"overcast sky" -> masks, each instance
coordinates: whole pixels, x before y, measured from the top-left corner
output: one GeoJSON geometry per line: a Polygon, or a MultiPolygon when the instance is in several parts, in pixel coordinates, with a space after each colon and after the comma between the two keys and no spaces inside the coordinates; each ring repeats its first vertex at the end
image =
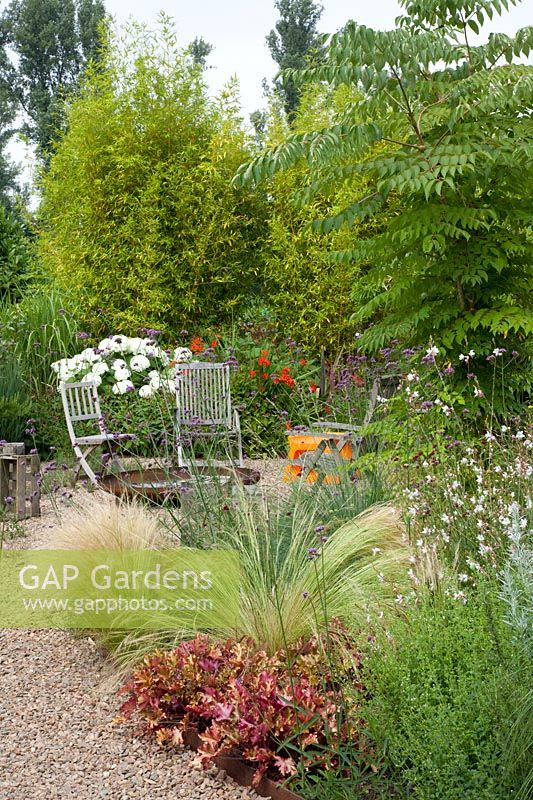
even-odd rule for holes
{"type": "MultiPolygon", "coordinates": [[[[277,70],[277,66],[270,56],[265,38],[276,22],[277,14],[273,0],[104,0],[106,8],[119,27],[131,17],[152,27],[156,26],[158,14],[163,11],[174,19],[180,43],[185,47],[198,35],[214,46],[208,62],[211,68],[207,72],[208,81],[213,92],[218,90],[235,74],[240,82],[242,106],[245,115],[265,105],[261,85],[264,77],[271,81],[277,70]]],[[[393,0],[321,0],[324,10],[319,23],[319,31],[331,34],[351,19],[373,28],[386,29],[394,28],[394,20],[401,12],[399,3],[393,0]]],[[[482,40],[491,31],[513,34],[517,29],[533,23],[533,0],[523,0],[518,6],[485,26],[482,40]]],[[[14,137],[7,149],[23,169],[24,175],[30,178],[34,161],[30,150],[14,137]]],[[[471,34],[472,42],[477,38],[471,34]]]]}
{"type": "MultiPolygon", "coordinates": [[[[247,114],[263,105],[261,82],[264,77],[271,80],[276,71],[276,65],[271,59],[265,38],[276,22],[277,14],[273,0],[105,0],[106,8],[120,25],[130,16],[154,26],[161,10],[174,18],[180,43],[187,45],[197,36],[201,36],[215,47],[209,60],[208,80],[213,90],[217,90],[233,75],[237,75],[240,83],[243,108],[247,114]]],[[[394,20],[401,12],[399,3],[391,0],[322,0],[324,9],[319,25],[320,31],[332,33],[351,19],[367,26],[382,29],[394,28],[394,20]]],[[[511,34],[519,28],[533,23],[533,0],[526,0],[486,26],[485,31],[496,31],[511,34]]]]}

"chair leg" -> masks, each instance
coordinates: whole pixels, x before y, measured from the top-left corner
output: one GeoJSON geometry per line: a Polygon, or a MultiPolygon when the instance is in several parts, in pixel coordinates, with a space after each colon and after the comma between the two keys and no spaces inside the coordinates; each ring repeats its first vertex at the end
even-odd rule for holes
{"type": "Polygon", "coordinates": [[[239,467],[244,467],[244,463],[242,447],[242,439],[240,423],[240,418],[239,414],[235,409],[234,414],[234,418],[235,428],[237,441],[238,459],[238,463],[237,461],[239,467]]]}
{"type": "Polygon", "coordinates": [[[78,463],[74,473],[73,486],[75,484],[79,475],[80,469],[83,469],[86,474],[93,485],[97,486],[97,479],[95,474],[86,459],[95,448],[93,447],[89,447],[84,454],[79,446],[75,445],[74,448],[78,463]]]}

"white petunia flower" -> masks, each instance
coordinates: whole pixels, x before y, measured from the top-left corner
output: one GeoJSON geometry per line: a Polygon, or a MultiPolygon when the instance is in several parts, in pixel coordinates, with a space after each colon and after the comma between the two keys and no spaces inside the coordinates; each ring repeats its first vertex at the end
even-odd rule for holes
{"type": "Polygon", "coordinates": [[[92,348],[87,348],[81,352],[78,356],[79,360],[92,364],[92,363],[101,361],[101,355],[92,348]]]}
{"type": "Polygon", "coordinates": [[[142,372],[150,368],[151,364],[149,359],[144,355],[139,353],[131,358],[129,364],[132,371],[137,372],[142,372]]]}
{"type": "Polygon", "coordinates": [[[143,385],[139,390],[139,396],[142,398],[147,398],[152,397],[155,391],[154,387],[149,384],[147,385],[143,385]]]}
{"type": "Polygon", "coordinates": [[[131,372],[125,367],[120,367],[114,370],[114,375],[117,382],[125,381],[130,378],[131,372]]]}
{"type": "Polygon", "coordinates": [[[100,386],[102,382],[102,378],[97,374],[93,372],[88,372],[85,376],[84,380],[90,381],[95,383],[97,385],[95,386],[100,386]]]}
{"type": "Polygon", "coordinates": [[[105,354],[119,353],[124,351],[126,339],[128,338],[120,335],[113,335],[115,336],[110,336],[100,342],[97,349],[101,351],[105,354]]]}
{"type": "Polygon", "coordinates": [[[107,363],[103,361],[101,361],[92,365],[91,372],[96,375],[99,376],[103,375],[105,372],[109,371],[109,367],[107,363]]]}
{"type": "Polygon", "coordinates": [[[120,380],[112,386],[112,391],[114,394],[121,395],[133,390],[134,388],[133,383],[128,380],[120,380]]]}
{"type": "Polygon", "coordinates": [[[156,371],[154,370],[149,373],[150,380],[149,383],[152,389],[157,390],[161,387],[161,375],[156,371]]]}
{"type": "Polygon", "coordinates": [[[173,355],[173,360],[179,363],[190,363],[192,360],[192,353],[190,349],[185,347],[179,347],[174,350],[173,355]]]}
{"type": "Polygon", "coordinates": [[[144,354],[146,346],[145,340],[139,337],[132,337],[128,338],[124,344],[124,351],[133,354],[144,354]]]}

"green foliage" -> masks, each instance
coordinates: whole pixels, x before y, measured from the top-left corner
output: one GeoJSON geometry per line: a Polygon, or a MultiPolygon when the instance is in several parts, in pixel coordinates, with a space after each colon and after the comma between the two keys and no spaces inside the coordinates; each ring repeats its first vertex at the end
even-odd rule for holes
{"type": "Polygon", "coordinates": [[[25,283],[28,277],[29,265],[29,241],[23,226],[13,213],[7,211],[0,205],[0,302],[7,303],[20,298],[25,283]]]}
{"type": "Polygon", "coordinates": [[[389,636],[375,646],[369,660],[371,698],[366,714],[370,729],[391,766],[401,774],[402,782],[413,787],[414,797],[424,800],[508,800],[513,788],[504,778],[502,743],[507,726],[508,668],[513,656],[501,622],[500,609],[491,596],[495,588],[491,585],[464,604],[447,595],[424,593],[390,624],[389,636]]]}
{"type": "MultiPolygon", "coordinates": [[[[360,176],[351,176],[338,180],[335,185],[316,192],[307,204],[297,202],[298,197],[310,189],[311,183],[306,160],[301,160],[289,169],[274,176],[268,185],[269,199],[268,242],[263,261],[263,280],[268,293],[267,301],[280,329],[298,341],[317,351],[322,347],[335,356],[341,349],[353,347],[354,334],[358,331],[358,323],[350,317],[353,304],[351,296],[354,284],[365,271],[364,261],[355,260],[347,264],[330,258],[333,252],[351,248],[356,240],[377,234],[388,215],[383,213],[374,219],[356,223],[353,227],[325,233],[311,229],[314,219],[339,212],[363,190],[367,182],[360,176]]],[[[336,92],[326,92],[322,88],[311,87],[302,93],[300,104],[291,129],[303,134],[329,122],[353,104],[354,93],[342,86],[336,92]]],[[[271,109],[267,140],[270,146],[279,144],[289,132],[274,103],[271,109]]]]}
{"type": "Polygon", "coordinates": [[[254,286],[259,265],[263,219],[261,203],[248,193],[229,186],[232,174],[247,155],[246,144],[237,110],[234,85],[228,87],[215,104],[208,98],[201,67],[196,64],[189,50],[179,51],[171,25],[163,18],[159,32],[153,35],[141,28],[129,32],[124,41],[110,41],[98,69],[90,70],[83,90],[68,110],[68,128],[43,179],[40,251],[45,266],[63,286],[78,286],[88,326],[96,335],[113,330],[133,334],[141,324],[175,334],[188,323],[230,320],[254,286]]]}
{"type": "Polygon", "coordinates": [[[0,21],[4,54],[0,70],[0,84],[11,100],[26,117],[21,131],[36,145],[40,154],[48,158],[58,130],[64,123],[62,104],[66,96],[74,89],[88,61],[97,57],[100,41],[99,26],[105,15],[103,0],[12,0],[5,10],[0,21]]]}
{"type": "Polygon", "coordinates": [[[2,312],[3,334],[4,340],[15,356],[20,366],[21,372],[31,389],[38,394],[54,382],[51,363],[77,350],[78,346],[77,341],[78,323],[67,294],[45,284],[26,293],[20,302],[12,305],[6,305],[2,312]]]}
{"type": "Polygon", "coordinates": [[[324,82],[333,87],[347,84],[362,94],[333,121],[312,133],[294,133],[281,144],[240,169],[236,184],[253,183],[305,160],[312,184],[301,193],[305,201],[340,179],[362,175],[369,188],[337,214],[316,222],[316,230],[328,232],[374,216],[390,198],[399,197],[402,206],[383,232],[333,256],[335,262],[368,261],[371,270],[354,284],[353,299],[357,323],[375,323],[364,332],[362,343],[377,349],[395,337],[425,343],[431,334],[449,351],[458,351],[467,342],[478,352],[488,353],[495,337],[507,337],[507,344],[518,349],[531,339],[533,314],[530,288],[532,255],[530,187],[532,183],[531,117],[527,112],[533,91],[533,68],[513,61],[528,54],[533,43],[532,28],[520,29],[513,38],[493,33],[485,45],[471,46],[467,34],[508,5],[494,0],[443,3],[403,1],[406,16],[399,19],[397,29],[383,33],[351,22],[330,39],[323,65],[285,74],[303,83],[324,82]]]}
{"type": "MultiPolygon", "coordinates": [[[[393,581],[405,581],[407,548],[401,541],[401,530],[397,516],[390,507],[378,505],[368,508],[369,500],[380,493],[380,485],[363,483],[360,487],[350,488],[347,484],[334,492],[328,487],[317,487],[309,493],[303,488],[297,489],[289,501],[268,507],[241,500],[234,509],[219,515],[210,531],[212,546],[225,547],[238,552],[241,569],[241,620],[239,634],[252,637],[260,646],[272,652],[286,643],[292,644],[302,636],[326,632],[330,619],[335,618],[357,630],[364,628],[367,612],[378,605],[393,605],[393,581]],[[381,572],[388,578],[383,582],[377,578],[381,572]]],[[[181,541],[197,544],[201,535],[208,542],[201,514],[182,522],[181,541]]],[[[214,634],[223,638],[229,634],[221,627],[214,634]]]]}
{"type": "MultiPolygon", "coordinates": [[[[297,69],[304,67],[309,57],[317,57],[320,51],[319,38],[316,26],[324,9],[311,0],[274,0],[275,6],[280,15],[275,27],[267,36],[266,41],[273,59],[278,65],[280,70],[297,69]]],[[[300,101],[300,92],[291,77],[280,75],[275,82],[277,91],[283,99],[284,106],[289,120],[293,120],[300,101]]]]}
{"type": "Polygon", "coordinates": [[[501,595],[506,607],[505,620],[510,627],[516,641],[522,646],[524,657],[515,669],[518,684],[513,699],[512,727],[507,742],[507,767],[510,775],[520,788],[517,797],[523,800],[531,796],[533,789],[533,691],[532,687],[533,683],[533,550],[532,531],[527,532],[527,528],[523,525],[519,514],[515,513],[512,529],[510,533],[511,544],[509,558],[501,575],[501,595]]]}
{"type": "MultiPolygon", "coordinates": [[[[48,454],[50,446],[63,450],[70,449],[60,398],[56,388],[50,385],[55,382],[51,366],[52,362],[78,349],[76,317],[68,309],[69,303],[63,294],[45,284],[28,290],[18,303],[4,303],[0,309],[0,346],[9,356],[0,360],[1,380],[0,396],[2,427],[13,424],[19,432],[13,441],[24,441],[32,447],[37,446],[43,454],[48,454]],[[35,429],[35,434],[25,433],[28,427],[24,423],[29,415],[34,419],[30,428],[35,429]]],[[[9,436],[4,429],[0,437],[8,439],[16,435],[13,427],[9,436]]]]}
{"type": "Polygon", "coordinates": [[[24,440],[25,422],[30,412],[30,400],[27,387],[21,376],[17,361],[11,354],[0,359],[0,439],[12,442],[19,442],[24,440]]]}
{"type": "Polygon", "coordinates": [[[195,39],[190,43],[190,50],[194,63],[199,65],[204,68],[207,66],[207,58],[214,49],[212,45],[204,40],[203,37],[195,37],[195,39]]]}

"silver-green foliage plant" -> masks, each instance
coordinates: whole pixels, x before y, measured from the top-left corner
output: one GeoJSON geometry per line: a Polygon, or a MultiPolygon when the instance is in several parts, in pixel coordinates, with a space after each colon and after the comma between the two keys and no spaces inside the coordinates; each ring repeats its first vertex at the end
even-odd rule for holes
{"type": "Polygon", "coordinates": [[[358,88],[361,95],[333,121],[312,133],[295,134],[240,169],[236,184],[253,184],[304,159],[314,181],[300,193],[301,202],[309,202],[316,192],[350,176],[366,178],[369,189],[336,215],[314,222],[317,230],[328,231],[371,217],[393,200],[402,206],[382,232],[330,257],[341,262],[366,260],[370,269],[354,286],[355,318],[361,323],[375,323],[364,332],[361,343],[376,349],[396,337],[424,343],[432,333],[450,351],[468,342],[479,352],[488,352],[494,336],[503,336],[518,349],[533,332],[530,289],[532,244],[531,235],[532,209],[529,197],[533,177],[531,99],[533,95],[533,67],[515,61],[527,56],[533,44],[533,28],[520,29],[514,37],[492,33],[484,45],[472,45],[471,34],[479,32],[485,21],[509,6],[508,0],[403,0],[404,15],[392,31],[379,31],[351,22],[329,39],[323,65],[289,73],[297,81],[358,88]]]}
{"type": "Polygon", "coordinates": [[[502,572],[501,579],[502,588],[501,595],[507,609],[504,617],[524,651],[525,659],[519,672],[520,684],[515,696],[515,704],[512,729],[507,743],[508,755],[508,770],[519,782],[519,791],[517,797],[526,800],[533,790],[533,598],[533,546],[531,540],[532,531],[527,529],[526,521],[516,511],[510,536],[511,543],[508,561],[502,572]]]}
{"type": "Polygon", "coordinates": [[[507,607],[505,618],[523,645],[533,664],[533,545],[528,540],[532,532],[527,532],[527,518],[521,518],[517,508],[513,517],[513,523],[509,536],[511,542],[508,560],[502,572],[502,597],[507,607]]]}

